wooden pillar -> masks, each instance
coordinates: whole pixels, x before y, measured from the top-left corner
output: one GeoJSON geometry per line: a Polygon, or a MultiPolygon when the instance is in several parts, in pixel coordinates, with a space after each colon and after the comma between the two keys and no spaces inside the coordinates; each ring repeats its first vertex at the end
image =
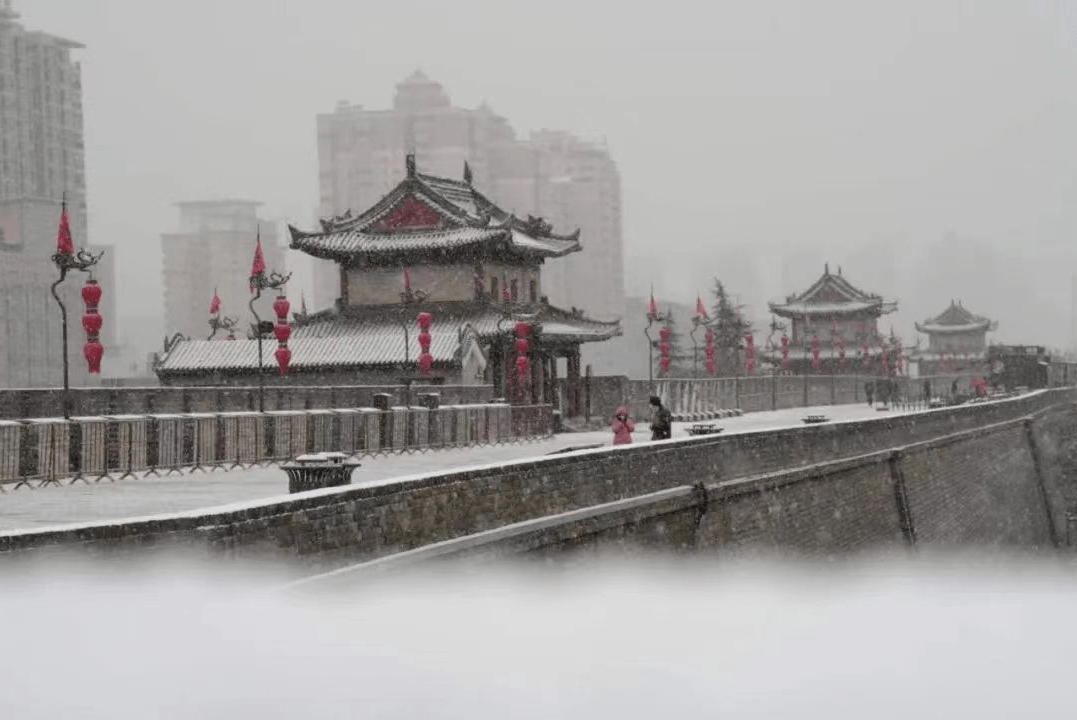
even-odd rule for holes
{"type": "Polygon", "coordinates": [[[557,366],[557,362],[558,358],[556,352],[551,352],[548,359],[550,366],[550,373],[549,373],[551,393],[550,402],[555,410],[560,410],[560,397],[558,385],[557,366]]]}
{"type": "Polygon", "coordinates": [[[572,417],[577,417],[582,414],[582,410],[580,402],[580,352],[578,346],[569,351],[567,358],[568,360],[568,367],[567,376],[569,392],[569,415],[572,417]]]}
{"type": "Polygon", "coordinates": [[[537,404],[544,402],[545,388],[545,353],[537,352],[532,355],[532,359],[529,372],[530,376],[530,386],[526,401],[528,404],[537,404]]]}

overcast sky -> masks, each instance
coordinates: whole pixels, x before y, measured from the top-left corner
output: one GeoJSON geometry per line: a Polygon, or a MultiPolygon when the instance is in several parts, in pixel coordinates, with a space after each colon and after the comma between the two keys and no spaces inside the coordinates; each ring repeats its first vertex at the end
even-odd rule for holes
{"type": "Polygon", "coordinates": [[[473,107],[485,99],[522,134],[537,128],[562,128],[586,137],[606,138],[622,173],[629,293],[643,294],[652,279],[659,294],[688,302],[711,275],[722,275],[765,321],[764,301],[810,285],[828,260],[865,288],[902,297],[901,329],[943,309],[956,294],[972,309],[999,318],[1001,340],[1065,344],[1071,335],[1070,279],[1074,272],[1077,99],[1077,15],[1062,2],[914,0],[667,1],[660,4],[583,0],[518,3],[490,0],[364,2],[319,0],[15,0],[25,25],[85,42],[82,52],[91,238],[117,246],[125,313],[159,311],[160,234],[175,227],[175,201],[234,195],[262,200],[266,214],[309,226],[316,205],[315,116],[344,99],[378,109],[390,105],[395,84],[418,66],[444,85],[456,104],[473,107]]]}

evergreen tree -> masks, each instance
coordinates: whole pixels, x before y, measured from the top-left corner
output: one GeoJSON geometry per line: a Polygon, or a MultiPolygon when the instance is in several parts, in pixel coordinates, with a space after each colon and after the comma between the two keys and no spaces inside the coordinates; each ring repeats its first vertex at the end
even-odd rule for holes
{"type": "Polygon", "coordinates": [[[691,341],[678,326],[671,308],[667,308],[665,325],[670,331],[670,357],[671,361],[669,377],[682,377],[691,375],[693,356],[691,341]]]}
{"type": "Polygon", "coordinates": [[[709,327],[715,335],[714,345],[716,349],[715,358],[717,365],[717,377],[740,374],[743,369],[743,356],[744,336],[752,332],[753,328],[750,323],[741,317],[736,307],[729,297],[721,281],[715,278],[712,293],[715,299],[711,312],[709,327]]]}

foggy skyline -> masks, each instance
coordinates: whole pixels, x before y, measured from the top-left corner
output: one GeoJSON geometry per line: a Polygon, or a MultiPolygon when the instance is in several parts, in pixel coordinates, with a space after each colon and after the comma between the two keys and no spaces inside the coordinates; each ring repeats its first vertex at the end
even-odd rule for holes
{"type": "Polygon", "coordinates": [[[1077,216],[1070,204],[1075,153],[1067,134],[1077,123],[1074,13],[1057,2],[977,3],[974,12],[957,2],[864,3],[860,2],[667,4],[664,12],[596,2],[511,6],[480,0],[445,4],[406,2],[376,8],[327,1],[139,3],[132,0],[15,0],[24,26],[81,41],[91,242],[117,246],[120,315],[161,311],[160,235],[172,225],[177,201],[243,196],[263,201],[265,214],[311,228],[318,199],[314,117],[344,99],[373,108],[389,107],[395,84],[417,68],[444,85],[455,105],[473,107],[485,100],[522,135],[548,127],[607,142],[622,174],[627,294],[645,297],[651,282],[664,301],[691,302],[717,276],[751,305],[757,327],[766,323],[766,302],[808,287],[829,261],[860,287],[901,301],[893,325],[912,342],[912,322],[941,312],[954,296],[975,312],[999,319],[998,340],[1064,345],[1070,341],[1070,283],[1077,216]],[[766,281],[746,288],[742,266],[753,264],[766,281]]]}

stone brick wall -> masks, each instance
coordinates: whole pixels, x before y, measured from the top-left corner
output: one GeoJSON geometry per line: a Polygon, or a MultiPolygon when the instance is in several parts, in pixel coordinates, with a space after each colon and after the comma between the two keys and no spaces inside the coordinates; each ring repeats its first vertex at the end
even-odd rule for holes
{"type": "MultiPolygon", "coordinates": [[[[255,387],[137,387],[101,388],[72,388],[73,416],[119,415],[204,412],[237,412],[257,410],[259,389],[255,387]]],[[[265,390],[265,410],[295,410],[352,407],[373,407],[373,394],[388,393],[394,397],[393,404],[403,404],[406,390],[402,385],[342,385],[336,386],[268,385],[265,390]]],[[[62,417],[61,390],[50,389],[0,389],[0,419],[62,417]]],[[[493,397],[493,386],[421,386],[417,384],[412,387],[412,398],[423,392],[440,393],[442,404],[472,404],[489,402],[493,397]]]]}

